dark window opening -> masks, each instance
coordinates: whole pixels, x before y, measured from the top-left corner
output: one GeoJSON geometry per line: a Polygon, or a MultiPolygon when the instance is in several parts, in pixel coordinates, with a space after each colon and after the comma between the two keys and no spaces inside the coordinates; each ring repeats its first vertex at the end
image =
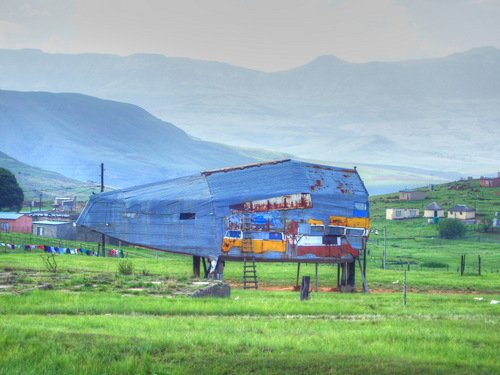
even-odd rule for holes
{"type": "Polygon", "coordinates": [[[328,228],[328,234],[331,235],[335,235],[339,236],[344,234],[345,227],[335,227],[331,226],[329,227],[328,228]]]}
{"type": "Polygon", "coordinates": [[[311,233],[324,233],[324,226],[320,226],[315,225],[311,226],[311,233]]]}
{"type": "Polygon", "coordinates": [[[338,236],[329,235],[325,235],[324,237],[323,235],[323,244],[332,245],[337,245],[338,243],[338,236]]]}
{"type": "Polygon", "coordinates": [[[180,220],[193,220],[195,219],[195,215],[197,215],[194,213],[180,213],[180,220]]]}

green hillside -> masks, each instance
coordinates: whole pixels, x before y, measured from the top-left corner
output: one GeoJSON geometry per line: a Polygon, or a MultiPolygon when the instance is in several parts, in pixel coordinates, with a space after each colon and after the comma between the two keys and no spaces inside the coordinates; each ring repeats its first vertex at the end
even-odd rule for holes
{"type": "Polygon", "coordinates": [[[445,208],[445,211],[455,205],[464,204],[477,210],[476,216],[480,219],[492,219],[496,212],[500,210],[500,187],[496,188],[485,188],[480,186],[480,181],[476,179],[474,180],[462,180],[444,184],[434,185],[434,190],[430,191],[428,187],[419,188],[414,190],[419,190],[426,191],[426,199],[421,201],[400,201],[398,192],[370,197],[370,215],[374,223],[381,219],[385,219],[385,212],[386,208],[415,208],[420,209],[420,216],[422,216],[425,207],[435,201],[445,208]]]}
{"type": "Polygon", "coordinates": [[[86,201],[93,191],[98,192],[100,188],[97,183],[87,182],[72,179],[58,173],[31,166],[21,162],[9,156],[4,153],[0,152],[0,167],[7,169],[13,173],[22,189],[26,200],[38,200],[41,193],[43,200],[56,198],[56,196],[63,197],[76,197],[80,201],[86,201]]]}
{"type": "MultiPolygon", "coordinates": [[[[370,202],[371,226],[372,231],[367,246],[367,258],[368,266],[374,268],[382,268],[384,249],[386,253],[386,267],[392,269],[403,269],[457,272],[462,256],[466,255],[466,274],[479,275],[479,262],[481,261],[482,272],[499,272],[500,262],[500,228],[489,228],[485,233],[483,225],[466,225],[466,232],[463,238],[451,240],[439,238],[438,225],[428,224],[428,219],[423,217],[425,207],[435,201],[444,207],[446,217],[448,208],[461,204],[476,208],[477,219],[491,224],[496,212],[500,210],[500,188],[481,188],[479,180],[463,180],[434,186],[434,191],[428,191],[427,187],[419,189],[426,190],[426,199],[422,201],[399,201],[399,193],[389,194],[371,197],[370,202]],[[420,210],[420,217],[404,220],[386,220],[386,208],[415,208],[420,210]],[[386,241],[384,244],[384,231],[386,235],[386,241]]],[[[430,288],[437,283],[434,274],[427,282],[430,288]]]]}

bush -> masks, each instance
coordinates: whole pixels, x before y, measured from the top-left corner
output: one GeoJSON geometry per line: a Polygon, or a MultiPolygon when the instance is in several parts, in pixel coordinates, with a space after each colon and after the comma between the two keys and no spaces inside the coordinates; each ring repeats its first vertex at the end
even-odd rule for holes
{"type": "Polygon", "coordinates": [[[122,261],[121,259],[118,265],[118,269],[121,275],[129,275],[133,274],[134,268],[134,266],[132,262],[131,261],[127,259],[123,259],[122,261]]]}
{"type": "Polygon", "coordinates": [[[425,262],[419,265],[422,267],[435,268],[443,268],[448,267],[448,264],[446,264],[441,262],[431,261],[427,261],[429,262],[425,262]]]}
{"type": "Polygon", "coordinates": [[[463,237],[465,233],[465,224],[461,220],[457,219],[444,219],[439,222],[438,227],[439,234],[441,238],[451,239],[463,237]]]}

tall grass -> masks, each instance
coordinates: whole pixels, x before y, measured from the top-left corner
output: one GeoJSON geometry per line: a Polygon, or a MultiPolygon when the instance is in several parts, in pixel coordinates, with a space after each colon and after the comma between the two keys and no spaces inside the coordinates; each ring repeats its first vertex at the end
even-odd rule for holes
{"type": "Polygon", "coordinates": [[[498,308],[485,301],[478,301],[469,296],[436,296],[416,295],[405,308],[395,295],[355,295],[321,294],[307,302],[300,302],[297,294],[279,292],[258,292],[240,290],[237,299],[208,299],[124,297],[85,293],[70,296],[59,292],[34,292],[4,299],[0,316],[0,373],[40,374],[47,373],[104,374],[197,373],[220,374],[349,373],[378,374],[383,373],[436,374],[499,373],[498,308]]]}

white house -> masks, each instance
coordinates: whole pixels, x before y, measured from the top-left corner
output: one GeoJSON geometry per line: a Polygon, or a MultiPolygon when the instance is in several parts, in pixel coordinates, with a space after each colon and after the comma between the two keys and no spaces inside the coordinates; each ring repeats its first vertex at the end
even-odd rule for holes
{"type": "Polygon", "coordinates": [[[386,211],[386,220],[397,220],[404,219],[415,218],[419,217],[419,209],[413,208],[387,208],[386,211]]]}

